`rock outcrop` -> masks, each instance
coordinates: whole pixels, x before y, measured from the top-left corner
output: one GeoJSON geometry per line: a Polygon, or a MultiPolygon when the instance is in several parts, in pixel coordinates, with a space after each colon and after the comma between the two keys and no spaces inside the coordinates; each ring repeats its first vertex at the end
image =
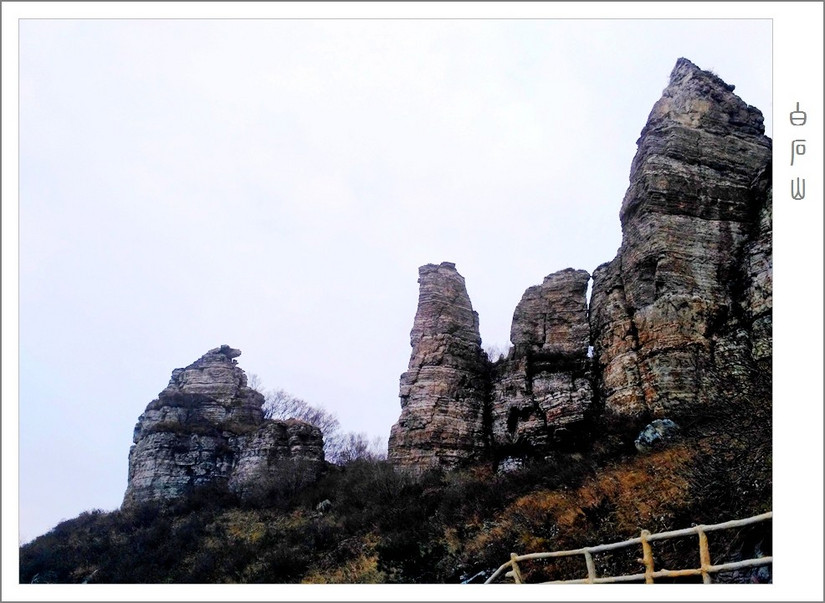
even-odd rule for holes
{"type": "Polygon", "coordinates": [[[732,93],[733,87],[684,59],[679,59],[661,99],[655,104],[641,135],[620,214],[624,236],[616,258],[596,270],[590,311],[600,398],[608,415],[626,419],[691,415],[752,382],[754,353],[760,358],[770,357],[770,172],[771,140],[765,137],[762,114],[732,93]]]}
{"type": "Polygon", "coordinates": [[[413,351],[409,369],[401,378],[401,418],[391,431],[389,460],[402,467],[419,467],[485,458],[510,466],[526,455],[540,455],[564,442],[576,425],[593,416],[603,433],[633,433],[650,420],[672,417],[685,425],[694,417],[742,402],[769,405],[772,349],[772,267],[771,140],[764,135],[763,114],[733,94],[734,87],[682,58],[677,61],[661,99],[656,102],[642,131],[621,210],[622,243],[615,259],[595,269],[590,307],[585,299],[589,276],[584,270],[568,269],[548,276],[542,285],[529,288],[515,310],[511,335],[513,347],[507,358],[490,364],[480,353],[477,318],[453,264],[429,265],[420,268],[421,295],[412,336],[413,351]]]}
{"type": "Polygon", "coordinates": [[[401,415],[397,424],[392,427],[389,443],[389,460],[398,466],[423,469],[436,466],[453,467],[480,457],[486,446],[484,423],[484,411],[489,389],[486,355],[481,348],[478,315],[472,308],[463,277],[457,272],[453,263],[444,262],[439,265],[428,264],[419,268],[419,301],[411,336],[412,352],[408,368],[400,380],[401,415]]]}
{"type": "Polygon", "coordinates": [[[511,330],[512,349],[508,357],[494,364],[492,377],[491,428],[494,455],[497,459],[509,456],[533,455],[561,443],[570,436],[569,427],[582,421],[592,402],[593,395],[588,355],[589,339],[586,292],[590,276],[585,270],[568,269],[546,276],[542,284],[528,288],[515,310],[511,330]]]}
{"type": "Polygon", "coordinates": [[[178,497],[191,488],[222,481],[240,493],[275,476],[285,461],[307,463],[318,471],[323,464],[323,441],[319,428],[299,421],[275,421],[265,419],[262,407],[265,398],[258,392],[248,387],[246,377],[235,359],[242,352],[225,345],[211,350],[189,366],[174,370],[168,385],[140,416],[134,432],[134,442],[129,455],[129,475],[124,504],[178,497]]]}
{"type": "Polygon", "coordinates": [[[506,463],[546,451],[567,438],[569,426],[581,422],[593,399],[588,355],[589,337],[586,298],[589,273],[571,268],[545,277],[543,284],[527,289],[514,314],[511,335],[514,346],[507,358],[491,363],[481,348],[477,315],[472,309],[463,278],[451,262],[438,265],[428,264],[419,269],[420,297],[411,337],[412,352],[408,371],[402,375],[400,392],[402,411],[398,422],[392,429],[389,444],[389,458],[396,466],[419,469],[440,466],[449,468],[483,459],[506,463]]]}
{"type": "MultiPolygon", "coordinates": [[[[771,140],[764,135],[762,114],[733,94],[734,87],[682,58],[678,60],[660,100],[656,102],[641,133],[620,215],[623,240],[615,258],[595,269],[589,306],[586,298],[590,274],[570,268],[548,275],[542,284],[527,289],[515,310],[511,330],[512,348],[506,358],[492,362],[481,348],[478,314],[474,311],[463,278],[452,263],[428,264],[419,268],[419,301],[411,335],[411,361],[400,381],[401,414],[390,435],[388,460],[405,469],[450,468],[482,461],[505,467],[517,466],[524,460],[582,443],[580,436],[595,433],[613,440],[618,433],[629,445],[642,426],[667,418],[688,429],[694,418],[747,404],[770,405],[772,346],[772,223],[771,140]]],[[[264,420],[261,395],[249,388],[234,358],[241,352],[222,345],[186,368],[174,370],[169,386],[147,407],[135,430],[125,502],[177,496],[190,487],[220,480],[241,494],[261,490],[258,486],[290,476],[311,475],[324,459],[319,430],[299,421],[264,420]],[[292,470],[300,464],[309,470],[292,470]]]]}

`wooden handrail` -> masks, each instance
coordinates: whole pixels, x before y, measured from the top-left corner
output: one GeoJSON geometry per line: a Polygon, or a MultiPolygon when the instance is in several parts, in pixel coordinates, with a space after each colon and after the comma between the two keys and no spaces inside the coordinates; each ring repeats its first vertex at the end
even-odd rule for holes
{"type": "Polygon", "coordinates": [[[490,584],[508,568],[513,568],[506,574],[518,583],[524,583],[523,575],[518,565],[522,561],[580,555],[585,556],[588,578],[547,582],[544,584],[609,583],[642,580],[652,584],[655,578],[700,575],[706,584],[711,582],[710,575],[715,573],[771,564],[773,560],[772,556],[751,559],[712,566],[706,532],[742,527],[771,519],[772,511],[748,518],[709,525],[700,525],[678,530],[658,533],[651,533],[644,529],[638,537],[615,543],[605,544],[570,550],[534,553],[519,555],[512,553],[509,561],[503,564],[486,580],[484,584],[490,584]],[[650,542],[697,534],[699,541],[700,567],[680,570],[655,570],[650,542]],[[606,577],[597,577],[592,554],[626,547],[641,544],[645,569],[645,573],[606,577]]]}

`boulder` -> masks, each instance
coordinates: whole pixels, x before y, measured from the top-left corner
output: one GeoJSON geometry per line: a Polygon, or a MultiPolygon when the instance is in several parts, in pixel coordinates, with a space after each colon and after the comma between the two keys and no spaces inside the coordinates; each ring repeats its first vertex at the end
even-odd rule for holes
{"type": "Polygon", "coordinates": [[[639,434],[634,442],[636,449],[643,454],[657,449],[661,449],[674,440],[679,430],[678,424],[669,419],[657,419],[646,426],[639,434]]]}

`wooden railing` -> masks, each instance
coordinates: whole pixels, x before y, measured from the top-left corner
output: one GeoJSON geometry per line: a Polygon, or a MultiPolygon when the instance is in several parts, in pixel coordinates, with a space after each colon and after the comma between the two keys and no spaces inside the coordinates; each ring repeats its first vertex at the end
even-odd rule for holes
{"type": "Polygon", "coordinates": [[[701,576],[704,584],[711,583],[711,574],[767,565],[772,563],[773,556],[760,557],[717,565],[712,565],[707,536],[708,532],[741,527],[772,519],[772,511],[753,517],[711,525],[701,525],[679,530],[652,534],[646,530],[642,531],[639,537],[620,542],[564,551],[546,552],[517,555],[513,552],[509,561],[501,565],[484,584],[490,584],[504,572],[518,584],[524,583],[522,572],[519,563],[530,560],[584,555],[588,577],[580,579],[551,581],[544,584],[556,584],[611,583],[641,581],[652,584],[656,578],[672,577],[701,576]],[[651,542],[681,537],[698,535],[700,567],[680,570],[655,569],[651,542]],[[643,557],[639,560],[644,566],[644,573],[604,577],[597,576],[593,554],[628,547],[641,544],[643,557]]]}

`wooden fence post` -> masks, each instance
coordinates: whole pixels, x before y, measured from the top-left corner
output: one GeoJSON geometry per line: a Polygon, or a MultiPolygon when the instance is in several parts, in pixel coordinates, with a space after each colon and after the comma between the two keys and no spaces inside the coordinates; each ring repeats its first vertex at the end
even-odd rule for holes
{"type": "Polygon", "coordinates": [[[701,526],[697,526],[696,529],[699,539],[699,546],[701,573],[704,584],[711,584],[711,577],[707,570],[711,565],[711,561],[707,536],[701,526]]]}
{"type": "Polygon", "coordinates": [[[588,583],[594,583],[596,578],[596,574],[594,561],[591,554],[588,550],[584,550],[584,554],[586,562],[588,574],[588,583]]]}
{"type": "Polygon", "coordinates": [[[522,576],[519,568],[517,562],[517,556],[515,553],[511,553],[512,574],[516,584],[522,584],[523,582],[522,576]]]}
{"type": "Polygon", "coordinates": [[[654,572],[654,565],[651,545],[649,544],[648,539],[651,534],[648,530],[641,530],[641,541],[643,552],[643,562],[645,566],[645,583],[650,584],[654,583],[652,575],[654,572]]]}

